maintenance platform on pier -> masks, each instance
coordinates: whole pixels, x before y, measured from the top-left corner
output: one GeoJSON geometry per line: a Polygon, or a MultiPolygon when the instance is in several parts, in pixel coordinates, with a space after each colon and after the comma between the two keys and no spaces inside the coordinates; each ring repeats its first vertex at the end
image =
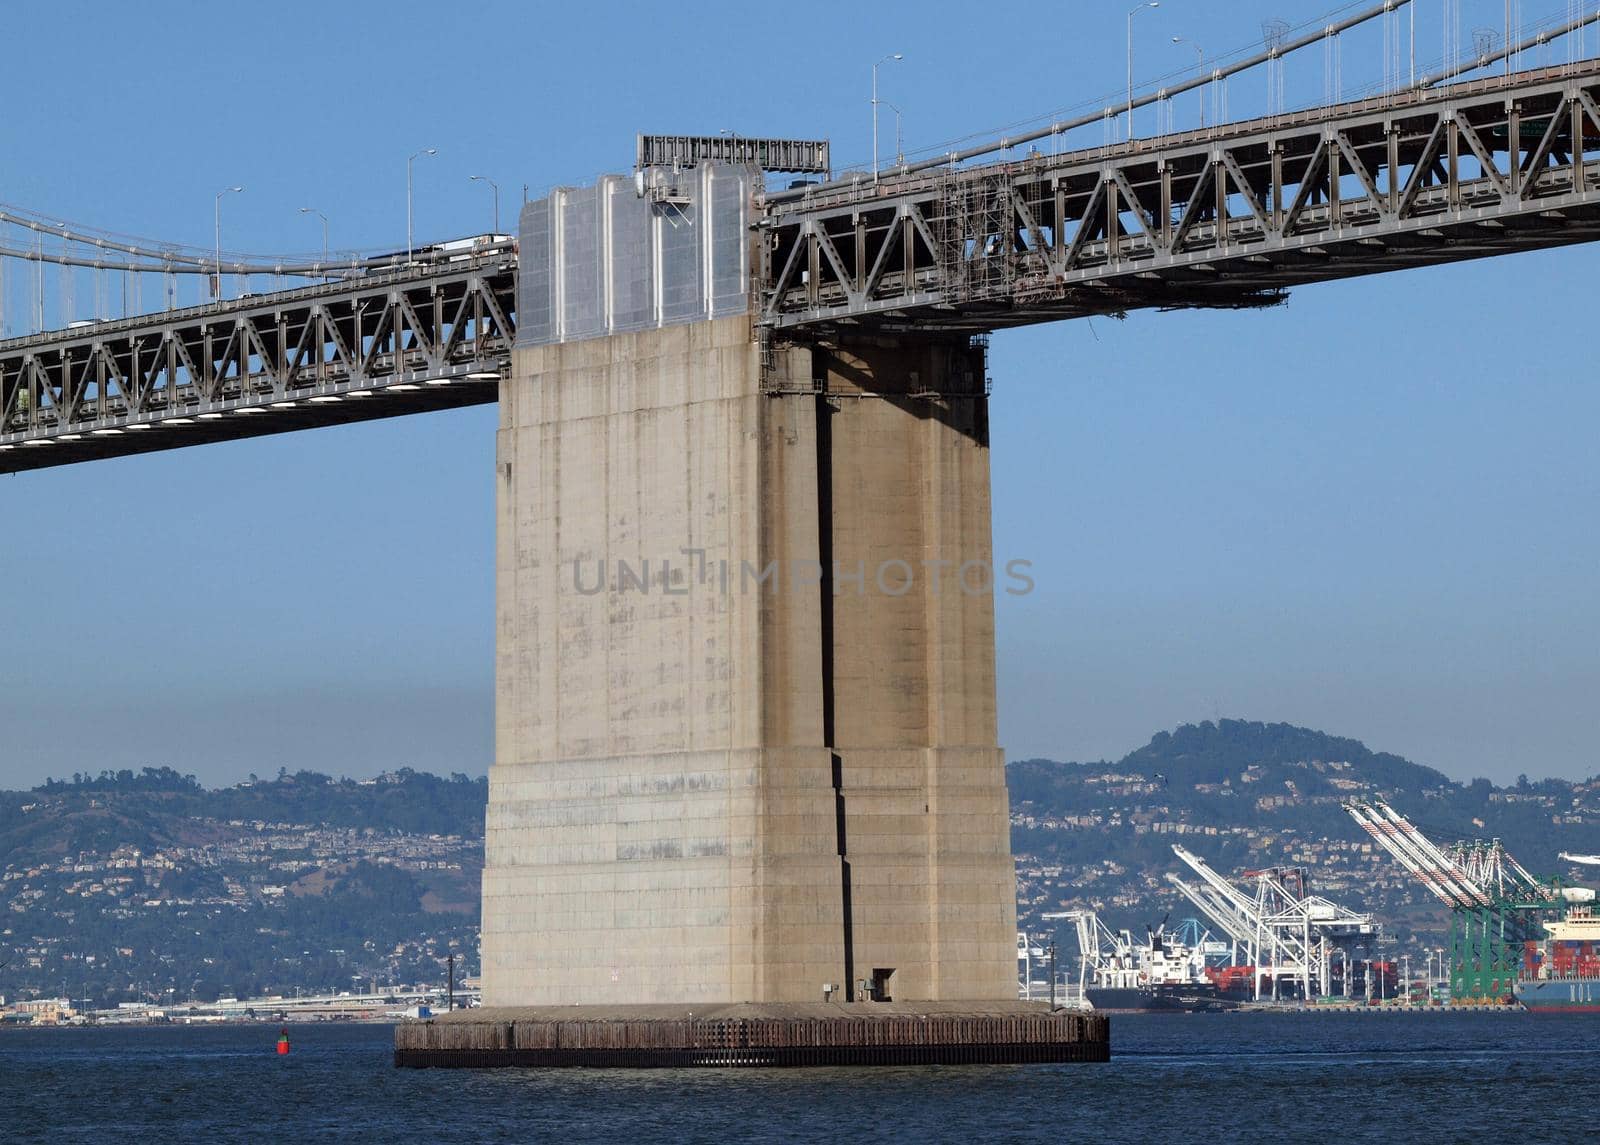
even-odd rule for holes
{"type": "Polygon", "coordinates": [[[1105,1062],[1110,1058],[1109,1024],[1106,1017],[1024,1002],[893,1002],[887,1003],[592,1006],[476,1009],[398,1025],[395,1034],[395,1066],[423,1068],[549,1067],[564,1066],[652,1068],[699,1067],[758,1067],[1105,1062]]]}

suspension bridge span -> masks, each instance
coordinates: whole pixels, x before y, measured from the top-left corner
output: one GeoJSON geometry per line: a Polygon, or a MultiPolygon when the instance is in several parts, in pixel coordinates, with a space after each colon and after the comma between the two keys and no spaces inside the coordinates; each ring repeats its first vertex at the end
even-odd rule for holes
{"type": "MultiPolygon", "coordinates": [[[[978,166],[943,166],[770,195],[752,185],[737,289],[768,340],[868,329],[974,332],[1145,308],[1271,306],[1300,285],[1590,241],[1600,234],[1600,65],[1594,61],[1409,92],[1058,155],[1031,152],[978,166]]],[[[517,333],[517,243],[490,236],[422,251],[411,259],[255,269],[341,275],[329,283],[0,340],[0,473],[496,400],[517,333]]],[[[645,200],[670,238],[686,169],[649,168],[645,200]]],[[[589,336],[591,330],[558,313],[540,328],[553,341],[589,336]]],[[[544,209],[560,212],[568,196],[558,193],[544,209]]],[[[627,323],[609,321],[591,332],[614,332],[627,323]]]]}
{"type": "Polygon", "coordinates": [[[381,258],[252,263],[58,234],[0,254],[161,275],[288,274],[311,280],[292,289],[86,322],[0,341],[0,473],[449,407],[498,401],[496,751],[488,810],[482,942],[484,1001],[490,1005],[999,1000],[1013,994],[1014,883],[995,699],[986,335],[1012,326],[1145,309],[1266,307],[1303,285],[1600,239],[1600,60],[1481,78],[1445,74],[1369,98],[1085,149],[1059,150],[1066,125],[943,158],[833,179],[821,142],[647,136],[635,171],[528,202],[514,236],[480,236],[381,258]],[[956,591],[972,569],[986,592],[956,591]]]}

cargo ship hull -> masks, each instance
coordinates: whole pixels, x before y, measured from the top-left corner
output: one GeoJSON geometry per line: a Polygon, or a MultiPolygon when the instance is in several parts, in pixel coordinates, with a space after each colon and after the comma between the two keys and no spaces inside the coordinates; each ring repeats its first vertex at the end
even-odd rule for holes
{"type": "Polygon", "coordinates": [[[1600,921],[1591,905],[1580,903],[1572,906],[1561,921],[1543,923],[1549,937],[1544,943],[1528,942],[1525,948],[1522,971],[1513,985],[1513,996],[1530,1012],[1600,1012],[1600,921]]]}
{"type": "Polygon", "coordinates": [[[1513,989],[1514,996],[1529,1012],[1546,1013],[1568,1012],[1600,1013],[1600,979],[1563,979],[1529,980],[1516,980],[1513,989]]]}
{"type": "Polygon", "coordinates": [[[1220,996],[1214,988],[1185,985],[1163,985],[1144,987],[1088,987],[1084,995],[1097,1012],[1212,1012],[1238,1009],[1238,1003],[1220,996]]]}

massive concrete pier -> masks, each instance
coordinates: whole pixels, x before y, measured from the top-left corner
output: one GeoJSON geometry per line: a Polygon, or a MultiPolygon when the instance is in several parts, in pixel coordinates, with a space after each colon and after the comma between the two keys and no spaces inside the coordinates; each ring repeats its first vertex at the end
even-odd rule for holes
{"type": "Polygon", "coordinates": [[[750,220],[750,172],[713,166],[679,178],[664,212],[630,180],[554,196],[523,211],[518,343],[501,389],[498,472],[496,759],[490,775],[482,933],[484,1012],[408,1029],[396,1047],[404,1064],[578,1063],[713,1064],[706,1047],[773,1049],[764,1062],[1071,1060],[1105,1054],[1105,1037],[1015,1002],[1015,901],[1003,759],[997,741],[985,342],[963,333],[819,335],[778,340],[749,314],[749,265],[761,255],[750,220]],[[704,1028],[709,1008],[745,1025],[704,1028]],[[893,1043],[894,1053],[861,1056],[859,1047],[893,1043]]]}
{"type": "Polygon", "coordinates": [[[1002,758],[996,742],[987,424],[983,351],[965,339],[794,345],[766,354],[750,320],[743,317],[519,350],[500,405],[497,756],[491,779],[484,899],[484,992],[487,1005],[1002,999],[1014,995],[1014,896],[1002,758]]]}

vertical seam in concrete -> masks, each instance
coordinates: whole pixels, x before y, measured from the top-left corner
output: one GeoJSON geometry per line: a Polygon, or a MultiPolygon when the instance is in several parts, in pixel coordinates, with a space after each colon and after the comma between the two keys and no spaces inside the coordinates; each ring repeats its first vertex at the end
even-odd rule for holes
{"type": "Polygon", "coordinates": [[[822,689],[822,728],[824,742],[831,751],[836,745],[835,648],[835,613],[833,569],[833,482],[831,410],[827,393],[823,392],[817,399],[817,424],[815,437],[817,445],[818,561],[821,568],[820,587],[820,622],[822,689]]]}
{"type": "MultiPolygon", "coordinates": [[[[840,867],[841,930],[846,1001],[855,1001],[855,983],[852,882],[847,850],[846,817],[842,758],[836,750],[835,623],[833,564],[833,482],[831,406],[829,402],[827,372],[824,367],[816,403],[816,490],[818,513],[818,562],[821,567],[819,620],[822,685],[822,736],[830,755],[835,804],[836,842],[840,867]]],[[[814,354],[813,371],[826,355],[814,354]]]]}

